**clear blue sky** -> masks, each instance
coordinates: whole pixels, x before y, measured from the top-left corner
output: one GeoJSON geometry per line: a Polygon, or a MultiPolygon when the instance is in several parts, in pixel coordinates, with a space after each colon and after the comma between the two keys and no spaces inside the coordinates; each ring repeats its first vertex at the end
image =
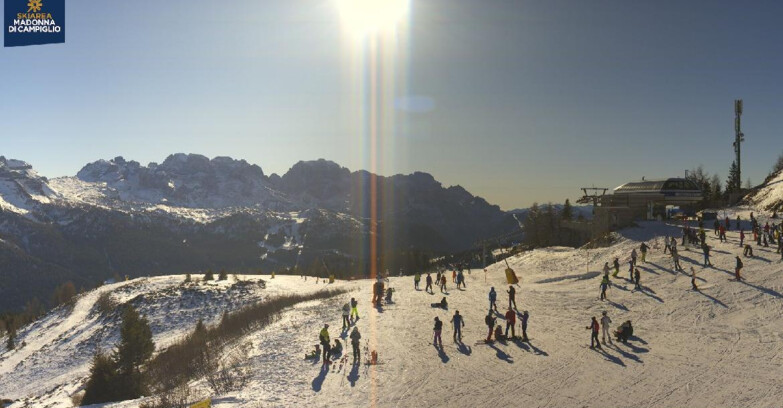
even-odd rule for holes
{"type": "MultiPolygon", "coordinates": [[[[582,185],[613,187],[632,179],[682,175],[684,170],[701,164],[725,180],[733,155],[733,99],[744,98],[743,177],[760,183],[783,148],[783,1],[628,1],[412,0],[409,40],[403,49],[407,66],[395,72],[408,82],[398,97],[417,96],[432,103],[424,112],[397,111],[398,129],[382,174],[428,171],[446,185],[459,185],[507,209],[580,196],[582,185]]],[[[334,0],[194,1],[105,1],[67,0],[66,44],[1,49],[0,54],[0,154],[29,161],[45,176],[73,175],[87,162],[119,155],[145,163],[162,161],[169,153],[184,152],[230,156],[258,164],[268,173],[283,173],[298,160],[325,158],[355,170],[365,166],[353,111],[345,108],[354,91],[346,82],[345,42],[334,0]]]]}

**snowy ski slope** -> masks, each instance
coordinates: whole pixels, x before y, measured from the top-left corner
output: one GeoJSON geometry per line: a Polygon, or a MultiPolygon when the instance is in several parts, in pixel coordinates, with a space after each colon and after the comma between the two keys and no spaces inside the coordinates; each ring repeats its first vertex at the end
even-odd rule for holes
{"type": "MultiPolygon", "coordinates": [[[[223,395],[211,395],[214,406],[420,407],[424,406],[641,407],[778,407],[783,396],[781,346],[783,342],[783,265],[773,248],[754,248],[756,258],[745,258],[744,283],[732,282],[735,255],[741,254],[737,231],[728,231],[729,243],[720,243],[708,228],[714,267],[703,268],[701,250],[680,247],[684,269],[696,268],[702,293],[690,291],[690,277],[674,271],[669,256],[663,254],[663,235],[681,236],[677,225],[647,221],[618,233],[618,242],[609,248],[594,249],[546,248],[511,257],[508,261],[522,281],[517,291],[517,306],[530,312],[529,343],[481,344],[487,332],[483,320],[488,308],[487,291],[494,285],[502,313],[507,301],[503,262],[466,274],[467,290],[456,290],[449,273],[446,295],[413,290],[413,277],[390,278],[396,302],[380,309],[370,308],[371,281],[339,282],[333,285],[355,289],[343,297],[297,304],[279,321],[246,336],[241,342],[252,347],[246,363],[253,377],[243,390],[223,395]],[[370,350],[378,350],[381,365],[339,366],[327,372],[302,356],[316,343],[321,325],[329,323],[333,339],[340,335],[340,308],[352,295],[360,299],[358,326],[370,350]],[[590,336],[586,326],[605,309],[613,320],[612,329],[627,319],[633,320],[636,336],[627,345],[613,344],[598,352],[588,348],[590,336]],[[643,291],[634,291],[626,279],[628,255],[644,241],[652,247],[646,263],[641,265],[643,291]],[[621,279],[614,279],[607,303],[598,299],[601,266],[619,257],[621,279]],[[452,342],[449,320],[456,309],[465,317],[464,346],[452,342]],[[445,320],[442,353],[432,346],[433,317],[445,320]],[[429,307],[442,295],[448,297],[449,311],[429,307]]],[[[87,375],[85,360],[68,362],[45,358],[25,349],[0,356],[0,396],[18,398],[33,395],[32,406],[70,406],[69,394],[78,390],[87,375]],[[35,366],[26,362],[38,355],[35,366]]],[[[21,335],[30,338],[27,348],[57,350],[69,344],[59,334],[90,324],[83,311],[98,297],[92,292],[81,299],[69,316],[54,313],[21,335]]],[[[322,289],[327,285],[279,275],[257,296],[322,289]]],[[[191,383],[195,396],[210,395],[203,380],[191,383]]],[[[169,336],[181,335],[193,322],[172,324],[169,336]]],[[[181,277],[149,279],[175,285],[181,277]]],[[[109,406],[134,407],[141,401],[130,401],[109,406]]],[[[165,342],[164,334],[156,334],[155,342],[165,342]]],[[[746,221],[749,210],[739,210],[746,221]]]]}

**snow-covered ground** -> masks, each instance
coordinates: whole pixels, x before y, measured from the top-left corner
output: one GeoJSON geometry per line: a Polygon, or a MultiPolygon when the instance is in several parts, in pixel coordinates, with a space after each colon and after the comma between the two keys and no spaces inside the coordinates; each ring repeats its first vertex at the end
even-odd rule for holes
{"type": "MultiPolygon", "coordinates": [[[[467,290],[457,290],[448,275],[447,294],[414,291],[412,277],[390,278],[396,302],[379,309],[369,307],[371,281],[338,282],[334,285],[316,284],[313,279],[285,276],[267,279],[267,288],[248,294],[254,298],[292,292],[307,292],[328,287],[344,287],[354,290],[342,297],[302,303],[284,313],[282,319],[239,340],[251,348],[246,363],[253,376],[244,389],[224,395],[212,395],[214,406],[422,407],[427,406],[642,407],[778,407],[783,396],[781,346],[783,342],[783,265],[773,248],[754,248],[756,258],[744,258],[746,282],[732,282],[736,254],[741,254],[737,231],[728,231],[729,242],[721,244],[708,228],[713,267],[701,267],[702,251],[680,247],[683,267],[696,269],[701,292],[690,291],[690,277],[674,271],[669,256],[663,254],[663,235],[680,236],[678,225],[647,221],[617,234],[618,241],[612,247],[597,249],[545,248],[509,257],[508,262],[522,280],[516,294],[518,309],[530,311],[529,343],[483,344],[489,287],[496,287],[501,312],[507,304],[504,261],[466,274],[467,290]],[[370,350],[378,350],[380,365],[337,365],[329,372],[302,356],[316,344],[321,325],[329,322],[333,338],[340,336],[340,306],[353,296],[359,298],[359,329],[370,350]],[[630,318],[637,336],[627,344],[608,345],[601,352],[588,349],[590,336],[586,326],[605,309],[613,320],[612,329],[630,318]],[[652,247],[646,263],[640,265],[643,291],[635,291],[626,279],[629,255],[643,240],[652,247]],[[620,277],[609,291],[609,301],[598,300],[602,264],[620,258],[620,277]],[[453,343],[449,321],[455,309],[465,316],[464,344],[453,343]],[[443,352],[432,347],[432,328],[435,315],[445,321],[443,352]],[[443,296],[448,298],[449,311],[429,307],[443,296]]],[[[85,338],[99,336],[99,325],[89,312],[100,291],[110,290],[127,300],[143,292],[159,294],[178,286],[182,276],[117,283],[82,296],[71,312],[57,311],[21,333],[19,340],[28,342],[21,350],[0,355],[0,397],[45,396],[32,405],[66,406],[86,377],[91,349],[77,354],[71,360],[62,357],[74,353],[85,338]]],[[[164,344],[191,329],[198,315],[213,322],[223,308],[185,303],[163,309],[144,308],[142,313],[151,317],[156,344],[164,344]],[[195,308],[199,313],[185,314],[195,308]]],[[[208,395],[203,382],[195,381],[193,395],[208,395]]],[[[114,405],[125,407],[138,406],[137,401],[114,405]]],[[[745,221],[750,209],[740,209],[740,214],[745,221]]],[[[107,346],[117,338],[104,337],[107,346]]],[[[736,214],[730,210],[733,229],[736,214]]]]}

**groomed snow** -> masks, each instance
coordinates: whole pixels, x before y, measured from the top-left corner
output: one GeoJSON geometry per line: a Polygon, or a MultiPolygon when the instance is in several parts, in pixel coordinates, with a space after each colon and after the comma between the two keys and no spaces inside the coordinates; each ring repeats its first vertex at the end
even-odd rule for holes
{"type": "MultiPolygon", "coordinates": [[[[224,395],[212,395],[214,406],[409,407],[445,406],[622,407],[777,407],[783,397],[780,347],[783,342],[783,265],[773,248],[754,248],[757,257],[744,259],[746,283],[733,282],[734,256],[740,253],[737,231],[728,231],[729,243],[720,243],[708,229],[714,267],[703,268],[701,250],[680,248],[684,269],[696,268],[702,293],[690,291],[690,277],[674,271],[669,256],[663,254],[662,235],[681,236],[676,225],[647,222],[620,232],[618,242],[609,248],[591,249],[548,248],[527,252],[507,259],[522,281],[517,291],[517,308],[530,311],[529,343],[482,344],[489,286],[496,287],[501,312],[507,301],[503,262],[466,274],[467,290],[456,290],[448,274],[448,295],[413,290],[413,277],[390,278],[396,302],[378,309],[368,307],[371,296],[371,281],[338,282],[332,286],[291,276],[277,276],[260,295],[318,290],[327,286],[352,288],[356,291],[339,298],[303,303],[286,312],[281,320],[239,341],[252,347],[246,363],[253,376],[245,389],[224,395]],[[381,366],[347,366],[323,373],[320,365],[302,358],[317,343],[318,331],[327,322],[333,338],[339,336],[340,307],[352,296],[359,298],[359,329],[372,350],[378,350],[381,366]],[[605,309],[613,320],[612,330],[624,320],[633,320],[636,336],[628,345],[618,344],[605,347],[603,353],[589,349],[589,320],[605,309]],[[643,240],[652,247],[646,264],[641,264],[643,292],[634,292],[627,280],[627,258],[643,240]],[[601,266],[618,256],[622,267],[605,303],[598,299],[601,266]],[[465,316],[464,347],[452,343],[449,319],[457,308],[465,316]],[[431,345],[433,317],[445,320],[442,354],[431,345]],[[446,295],[450,311],[431,308],[429,303],[438,301],[446,295]]],[[[67,398],[48,391],[62,385],[63,394],[75,391],[86,376],[85,359],[20,375],[13,371],[13,354],[0,356],[1,395],[23,397],[34,388],[44,396],[32,402],[37,406],[67,398]],[[36,388],[27,383],[46,382],[36,388]]],[[[44,341],[52,351],[64,346],[49,334],[29,334],[39,350],[44,341]]],[[[74,317],[50,315],[47,325],[79,326],[74,317]]],[[[81,299],[73,313],[83,310],[98,295],[90,294],[81,299]]],[[[202,380],[193,383],[194,395],[210,395],[202,380]]],[[[112,405],[122,407],[138,406],[139,400],[112,405]]],[[[170,278],[157,278],[175,284],[181,277],[170,278]]],[[[192,327],[193,322],[182,323],[182,330],[192,327]]],[[[54,363],[39,359],[42,368],[54,363]]]]}

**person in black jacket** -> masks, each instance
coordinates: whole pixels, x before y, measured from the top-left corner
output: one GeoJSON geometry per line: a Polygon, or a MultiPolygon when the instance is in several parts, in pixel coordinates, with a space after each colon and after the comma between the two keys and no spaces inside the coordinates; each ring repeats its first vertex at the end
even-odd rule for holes
{"type": "Polygon", "coordinates": [[[354,326],[352,331],[349,337],[350,337],[353,351],[353,361],[355,365],[360,361],[360,351],[359,347],[360,343],[361,335],[357,327],[354,326]]]}
{"type": "Polygon", "coordinates": [[[437,317],[435,317],[434,320],[435,321],[433,330],[434,334],[433,345],[437,347],[443,347],[442,342],[441,335],[443,322],[437,317]]]}
{"type": "Polygon", "coordinates": [[[492,310],[490,310],[485,318],[485,324],[487,325],[488,329],[488,335],[486,341],[486,342],[490,342],[492,338],[492,335],[496,320],[496,319],[493,315],[492,310]]]}

